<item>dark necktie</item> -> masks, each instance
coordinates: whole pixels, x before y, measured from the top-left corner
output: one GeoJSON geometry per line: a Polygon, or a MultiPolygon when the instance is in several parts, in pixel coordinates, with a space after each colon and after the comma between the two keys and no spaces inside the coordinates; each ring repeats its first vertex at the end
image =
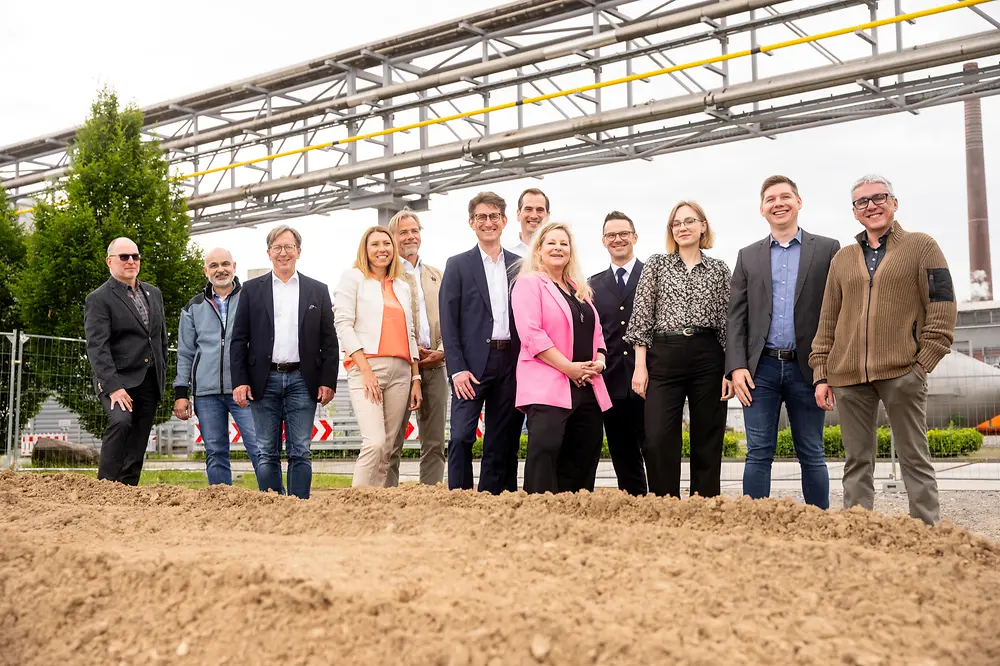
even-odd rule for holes
{"type": "Polygon", "coordinates": [[[626,270],[624,267],[619,267],[616,272],[617,278],[617,282],[620,293],[624,296],[626,289],[626,285],[624,277],[626,270]]]}

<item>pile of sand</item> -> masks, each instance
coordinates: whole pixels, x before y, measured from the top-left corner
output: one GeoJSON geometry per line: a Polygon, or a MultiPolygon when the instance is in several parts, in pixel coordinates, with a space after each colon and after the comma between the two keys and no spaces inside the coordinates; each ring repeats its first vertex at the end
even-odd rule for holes
{"type": "Polygon", "coordinates": [[[635,499],[611,490],[576,496],[490,496],[417,486],[391,490],[351,489],[323,494],[307,502],[231,488],[195,491],[163,486],[134,489],[72,475],[33,476],[2,473],[0,483],[0,664],[437,664],[444,665],[551,664],[1000,664],[1000,545],[947,524],[932,530],[913,520],[854,511],[826,513],[788,501],[635,499]]]}

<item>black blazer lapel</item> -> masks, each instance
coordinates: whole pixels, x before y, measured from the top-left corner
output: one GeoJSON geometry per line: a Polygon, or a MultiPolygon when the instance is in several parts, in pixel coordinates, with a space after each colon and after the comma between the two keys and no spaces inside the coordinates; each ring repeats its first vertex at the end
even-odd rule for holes
{"type": "MultiPolygon", "coordinates": [[[[273,291],[272,281],[274,277],[272,273],[265,274],[262,286],[262,291],[263,307],[270,323],[270,327],[273,333],[274,327],[274,314],[273,291]]],[[[300,298],[302,290],[301,279],[300,281],[300,298]]]]}
{"type": "MultiPolygon", "coordinates": [[[[309,288],[303,275],[300,273],[298,274],[299,282],[298,309],[298,323],[300,334],[300,341],[302,338],[301,331],[306,312],[309,306],[309,288]]],[[[273,298],[272,300],[272,308],[273,306],[273,298]]]]}
{"type": "Polygon", "coordinates": [[[474,282],[486,304],[487,310],[491,310],[491,304],[482,257],[478,245],[467,254],[467,258],[470,263],[474,282]]]}
{"type": "MultiPolygon", "coordinates": [[[[110,280],[110,284],[112,291],[121,301],[128,310],[135,318],[138,324],[146,330],[151,330],[143,323],[135,305],[125,291],[125,288],[113,276],[110,280]]],[[[151,318],[151,313],[152,309],[149,305],[149,297],[146,298],[148,314],[151,318]]],[[[137,280],[136,287],[138,288],[142,285],[137,280]]],[[[149,323],[152,324],[152,319],[149,323]]]]}
{"type": "MultiPolygon", "coordinates": [[[[623,300],[634,291],[641,276],[641,272],[644,265],[642,262],[637,260],[630,275],[626,284],[625,292],[622,297],[623,300]]],[[[617,284],[615,286],[617,289],[617,284]]]]}
{"type": "Polygon", "coordinates": [[[768,236],[763,239],[759,245],[757,262],[760,267],[764,285],[764,296],[769,314],[773,314],[772,309],[772,291],[773,287],[771,274],[770,247],[771,238],[768,236]]]}
{"type": "Polygon", "coordinates": [[[816,244],[815,237],[802,230],[802,244],[798,269],[794,298],[796,304],[811,266],[816,244]]]}

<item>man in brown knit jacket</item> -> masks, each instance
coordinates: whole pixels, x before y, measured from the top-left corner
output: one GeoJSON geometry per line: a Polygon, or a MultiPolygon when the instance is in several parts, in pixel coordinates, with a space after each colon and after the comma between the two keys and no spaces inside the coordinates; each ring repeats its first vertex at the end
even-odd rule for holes
{"type": "Polygon", "coordinates": [[[952,346],[957,309],[951,276],[945,259],[937,243],[927,234],[905,231],[894,217],[898,204],[889,181],[879,176],[863,176],[851,190],[855,218],[866,228],[853,243],[840,250],[831,263],[819,324],[808,363],[813,369],[817,405],[829,411],[838,403],[846,461],[843,480],[845,509],[859,504],[870,511],[873,507],[877,412],[880,400],[886,408],[901,465],[911,516],[935,526],[940,521],[937,485],[927,443],[925,409],[927,393],[927,376],[952,346]]]}

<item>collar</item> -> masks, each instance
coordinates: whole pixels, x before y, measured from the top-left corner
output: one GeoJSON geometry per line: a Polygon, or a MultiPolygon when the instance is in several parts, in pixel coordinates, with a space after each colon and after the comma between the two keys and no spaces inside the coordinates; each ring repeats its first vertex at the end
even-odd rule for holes
{"type": "MultiPolygon", "coordinates": [[[[132,291],[133,289],[132,287],[112,276],[112,277],[120,286],[128,291],[132,291]]],[[[140,287],[141,284],[140,281],[136,280],[136,286],[135,290],[141,290],[140,287]]]]}
{"type": "Polygon", "coordinates": [[[632,272],[634,271],[635,265],[637,261],[637,257],[633,254],[633,258],[627,263],[620,267],[612,263],[610,267],[611,272],[614,277],[617,277],[617,272],[618,268],[624,268],[627,276],[631,276],[632,272]]]}
{"type": "MultiPolygon", "coordinates": [[[[802,231],[801,226],[797,231],[796,235],[788,241],[788,245],[782,247],[787,247],[791,245],[792,241],[797,241],[801,246],[802,242],[802,231]]],[[[769,234],[769,245],[772,246],[776,244],[781,245],[773,236],[773,234],[769,234]]]]}
{"type": "MultiPolygon", "coordinates": [[[[492,259],[477,243],[477,248],[485,265],[487,263],[494,264],[492,259]]],[[[495,265],[499,265],[505,262],[504,250],[501,246],[501,251],[499,255],[498,259],[495,265]]]]}
{"type": "Polygon", "coordinates": [[[402,260],[404,270],[411,273],[415,273],[422,265],[422,261],[418,256],[417,265],[412,264],[406,259],[401,257],[401,262],[402,260]]]}
{"type": "MultiPolygon", "coordinates": [[[[671,253],[666,255],[668,261],[672,261],[676,264],[685,265],[683,260],[680,256],[679,251],[675,251],[671,253]]],[[[692,270],[699,265],[704,266],[707,258],[703,251],[700,250],[700,262],[693,267],[692,266],[692,270]]]]}
{"type": "MultiPolygon", "coordinates": [[[[902,231],[902,229],[897,221],[894,220],[893,224],[883,235],[879,237],[879,248],[882,248],[888,240],[890,236],[902,231]]],[[[867,236],[867,230],[864,230],[854,237],[863,247],[869,247],[867,236]]]]}
{"type": "Polygon", "coordinates": [[[277,277],[273,271],[271,272],[272,278],[272,285],[276,283],[284,286],[293,282],[297,283],[298,285],[299,279],[298,280],[299,275],[296,269],[293,274],[289,279],[288,283],[283,282],[277,277]]]}
{"type": "MultiPolygon", "coordinates": [[[[213,298],[217,297],[214,291],[212,283],[208,282],[204,290],[205,298],[213,298]]],[[[241,290],[241,284],[239,278],[234,275],[233,289],[229,295],[229,298],[241,290]]]]}

